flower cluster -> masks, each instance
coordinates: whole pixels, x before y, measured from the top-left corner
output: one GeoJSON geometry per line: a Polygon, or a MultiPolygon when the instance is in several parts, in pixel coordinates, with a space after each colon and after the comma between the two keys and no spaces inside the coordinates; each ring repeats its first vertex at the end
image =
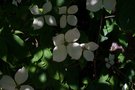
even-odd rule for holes
{"type": "Polygon", "coordinates": [[[22,85],[28,78],[28,73],[26,69],[24,68],[26,67],[23,67],[17,71],[15,75],[15,77],[13,80],[12,77],[7,75],[3,75],[0,81],[0,87],[5,90],[34,90],[33,87],[32,87],[29,85],[22,85]]]}
{"type": "Polygon", "coordinates": [[[99,10],[104,7],[106,10],[115,10],[116,2],[116,0],[87,0],[86,3],[86,9],[91,11],[95,12],[99,10]]]}
{"type": "Polygon", "coordinates": [[[77,5],[74,5],[70,6],[67,10],[67,7],[65,6],[59,8],[59,14],[61,14],[62,15],[60,19],[60,26],[61,28],[65,28],[67,24],[67,23],[72,26],[75,26],[77,24],[77,20],[78,21],[76,16],[72,14],[74,14],[77,13],[78,9],[77,5]]]}
{"type": "Polygon", "coordinates": [[[42,8],[44,9],[40,10],[38,6],[36,5],[31,6],[30,9],[31,13],[34,15],[39,15],[39,17],[34,18],[33,23],[33,27],[36,31],[36,29],[41,29],[44,25],[44,20],[45,18],[45,22],[49,25],[54,26],[58,25],[56,23],[55,17],[51,15],[47,15],[47,13],[49,13],[52,9],[52,5],[50,1],[48,0],[47,1],[47,2],[43,4],[42,8]]]}
{"type": "Polygon", "coordinates": [[[99,47],[96,43],[92,42],[86,43],[81,44],[77,43],[77,41],[80,37],[80,33],[78,29],[76,28],[75,28],[68,30],[65,34],[64,36],[64,34],[60,34],[54,37],[53,36],[53,41],[55,48],[54,46],[53,53],[53,61],[60,62],[64,61],[66,58],[68,54],[71,58],[72,59],[76,60],[80,59],[80,58],[83,52],[83,54],[84,58],[88,61],[93,61],[94,57],[94,55],[93,51],[97,49],[99,47]]]}

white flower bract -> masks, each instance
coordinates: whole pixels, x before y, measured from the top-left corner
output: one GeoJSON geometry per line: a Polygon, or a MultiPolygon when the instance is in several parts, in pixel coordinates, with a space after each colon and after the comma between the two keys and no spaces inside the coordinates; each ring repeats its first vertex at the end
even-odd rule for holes
{"type": "Polygon", "coordinates": [[[60,28],[65,28],[67,24],[67,23],[72,26],[75,26],[76,25],[78,21],[76,16],[72,14],[74,14],[77,13],[78,9],[77,5],[73,5],[68,8],[65,6],[59,8],[59,14],[63,14],[62,15],[60,19],[60,28]]]}
{"type": "Polygon", "coordinates": [[[0,87],[4,89],[5,90],[16,90],[16,89],[19,84],[21,88],[18,90],[35,90],[29,85],[20,85],[23,84],[28,78],[28,74],[27,70],[23,67],[17,71],[15,75],[15,81],[12,79],[13,78],[7,75],[3,75],[0,81],[0,87]]]}
{"type": "Polygon", "coordinates": [[[42,6],[43,11],[41,12],[38,7],[37,5],[34,5],[29,8],[32,14],[35,15],[41,15],[43,16],[41,16],[34,18],[33,23],[33,25],[32,25],[34,29],[34,30],[41,29],[44,25],[44,20],[45,18],[45,22],[49,25],[52,26],[56,26],[57,25],[55,17],[51,15],[43,15],[45,14],[49,13],[52,9],[52,5],[50,1],[48,0],[47,1],[47,2],[43,4],[43,8],[42,6]],[[40,17],[40,21],[38,20],[40,17]]]}
{"type": "Polygon", "coordinates": [[[83,55],[84,58],[88,61],[93,61],[94,59],[94,52],[92,52],[98,49],[99,45],[94,42],[90,42],[88,43],[83,43],[79,45],[83,48],[84,48],[83,55]]]}
{"type": "Polygon", "coordinates": [[[60,34],[54,37],[53,38],[53,42],[55,46],[55,48],[53,50],[53,61],[60,62],[64,61],[66,59],[67,55],[68,54],[71,58],[72,59],[78,60],[81,56],[82,54],[82,49],[79,43],[76,43],[76,42],[80,37],[80,33],[77,28],[73,28],[75,29],[71,29],[66,32],[65,36],[64,38],[64,34],[60,34]],[[64,44],[67,43],[67,45],[64,44]]]}

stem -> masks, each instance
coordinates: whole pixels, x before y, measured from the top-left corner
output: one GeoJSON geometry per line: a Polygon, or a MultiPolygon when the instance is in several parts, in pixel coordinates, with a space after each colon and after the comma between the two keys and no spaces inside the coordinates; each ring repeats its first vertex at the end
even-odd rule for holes
{"type": "MultiPolygon", "coordinates": [[[[103,13],[102,13],[100,21],[100,24],[98,33],[98,37],[97,40],[98,38],[97,43],[99,46],[100,40],[100,35],[102,28],[104,16],[103,13]]],[[[93,65],[94,69],[93,78],[97,77],[96,76],[96,58],[95,59],[94,61],[93,59],[93,64],[94,66],[93,65]]],[[[95,56],[96,57],[98,56],[98,51],[96,51],[95,56]]]]}

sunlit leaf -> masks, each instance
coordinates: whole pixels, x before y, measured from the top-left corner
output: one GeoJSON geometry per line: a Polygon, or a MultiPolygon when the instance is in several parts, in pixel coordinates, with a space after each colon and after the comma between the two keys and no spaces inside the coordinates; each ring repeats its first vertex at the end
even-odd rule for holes
{"type": "Polygon", "coordinates": [[[81,56],[82,54],[82,49],[78,43],[71,43],[67,45],[67,51],[69,55],[71,58],[72,59],[78,60],[81,56]]]}
{"type": "Polygon", "coordinates": [[[53,50],[53,61],[60,62],[64,61],[66,59],[67,55],[67,53],[66,46],[62,45],[60,46],[57,47],[57,45],[53,50]]]}
{"type": "Polygon", "coordinates": [[[73,42],[77,41],[80,37],[80,33],[78,29],[77,28],[73,28],[73,29],[68,30],[65,35],[65,40],[68,42],[73,42]]]}
{"type": "Polygon", "coordinates": [[[50,49],[48,48],[44,50],[44,56],[45,58],[50,59],[52,57],[52,53],[50,49]]]}
{"type": "Polygon", "coordinates": [[[73,5],[69,7],[67,12],[69,13],[67,14],[73,14],[77,13],[78,9],[77,5],[73,5]]]}
{"type": "Polygon", "coordinates": [[[118,61],[122,63],[124,62],[125,57],[121,52],[118,57],[118,61]]]}
{"type": "Polygon", "coordinates": [[[66,15],[62,15],[60,19],[60,28],[65,28],[67,23],[67,21],[66,17],[67,19],[66,15]]]}
{"type": "Polygon", "coordinates": [[[67,23],[72,26],[75,26],[76,25],[78,21],[76,16],[74,15],[68,15],[67,18],[67,23]]]}
{"type": "Polygon", "coordinates": [[[24,41],[18,36],[14,34],[13,33],[13,37],[17,44],[21,46],[24,46],[24,41]]]}
{"type": "Polygon", "coordinates": [[[45,20],[48,25],[52,26],[56,26],[57,25],[55,17],[50,15],[45,15],[44,18],[45,16],[45,20]]]}
{"type": "Polygon", "coordinates": [[[44,83],[45,82],[47,81],[47,77],[45,73],[42,73],[39,77],[40,82],[44,83]]]}
{"type": "Polygon", "coordinates": [[[51,11],[52,9],[52,5],[50,1],[48,0],[47,1],[43,6],[43,11],[45,14],[51,11]]]}
{"type": "Polygon", "coordinates": [[[41,50],[40,50],[36,52],[33,57],[31,61],[33,62],[37,62],[36,61],[40,60],[43,55],[43,51],[41,50]]]}
{"type": "Polygon", "coordinates": [[[83,57],[88,61],[93,61],[94,59],[94,53],[88,50],[84,50],[83,53],[83,57]]]}
{"type": "Polygon", "coordinates": [[[15,79],[16,83],[20,85],[21,84],[25,82],[28,78],[28,71],[24,68],[26,67],[23,67],[17,71],[15,75],[15,79]]]}

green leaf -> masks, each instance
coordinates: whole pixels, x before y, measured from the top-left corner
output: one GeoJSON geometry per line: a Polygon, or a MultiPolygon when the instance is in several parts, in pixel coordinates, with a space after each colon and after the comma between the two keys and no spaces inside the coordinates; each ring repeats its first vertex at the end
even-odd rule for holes
{"type": "Polygon", "coordinates": [[[7,60],[7,46],[3,39],[1,37],[0,39],[0,58],[4,61],[6,62],[7,60]]]}
{"type": "Polygon", "coordinates": [[[113,21],[106,20],[106,24],[103,29],[104,36],[105,36],[113,31],[113,28],[115,24],[115,22],[113,21]]]}
{"type": "Polygon", "coordinates": [[[31,61],[32,63],[36,62],[41,59],[42,55],[43,57],[43,52],[44,51],[40,50],[36,52],[33,57],[31,61]]]}
{"type": "Polygon", "coordinates": [[[50,49],[48,48],[47,48],[43,51],[44,53],[44,57],[47,59],[51,59],[52,55],[52,53],[50,49]]]}
{"type": "Polygon", "coordinates": [[[124,0],[118,0],[117,5],[117,11],[119,12],[117,16],[118,17],[117,21],[119,25],[122,29],[123,30],[125,30],[127,32],[131,32],[135,33],[135,26],[134,28],[135,22],[135,16],[134,18],[135,14],[135,11],[134,13],[135,7],[135,0],[129,0],[131,1],[127,0],[122,1],[124,0]]]}
{"type": "Polygon", "coordinates": [[[100,39],[101,37],[100,42],[103,42],[109,38],[100,34],[100,39]]]}
{"type": "Polygon", "coordinates": [[[125,58],[125,57],[121,52],[118,57],[119,62],[123,63],[125,58]]]}
{"type": "Polygon", "coordinates": [[[119,38],[119,42],[126,47],[128,46],[128,43],[125,39],[119,38]]]}
{"type": "Polygon", "coordinates": [[[18,36],[14,34],[13,35],[13,39],[15,40],[18,45],[23,46],[24,46],[24,41],[18,36]]]}
{"type": "Polygon", "coordinates": [[[66,1],[64,0],[57,0],[57,6],[62,6],[62,4],[66,1]]]}

